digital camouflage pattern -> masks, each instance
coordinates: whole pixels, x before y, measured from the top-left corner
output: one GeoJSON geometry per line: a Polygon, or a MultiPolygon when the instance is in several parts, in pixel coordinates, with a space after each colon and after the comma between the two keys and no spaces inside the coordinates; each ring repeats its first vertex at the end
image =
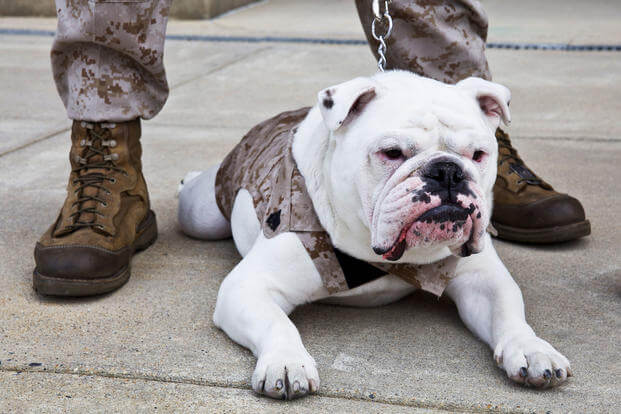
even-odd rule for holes
{"type": "MultiPolygon", "coordinates": [[[[320,223],[305,185],[304,179],[297,168],[291,150],[292,142],[297,126],[305,117],[310,108],[303,108],[296,111],[285,112],[254,127],[228,155],[221,164],[216,177],[216,200],[223,215],[230,220],[235,198],[240,189],[246,189],[252,197],[262,230],[267,239],[284,232],[294,232],[301,241],[322,278],[325,287],[331,293],[349,289],[343,270],[337,258],[329,236],[320,223]]],[[[417,287],[440,296],[454,274],[458,258],[452,256],[438,262],[427,265],[393,264],[385,263],[370,263],[371,265],[398,276],[417,287]]]]}
{"type": "Polygon", "coordinates": [[[58,26],[51,53],[52,66],[55,83],[70,119],[97,122],[104,121],[115,122],[128,121],[139,117],[150,119],[160,111],[168,97],[168,88],[163,62],[163,55],[166,27],[171,0],[131,0],[127,1],[109,0],[56,0],[58,26]]]}
{"type": "MultiPolygon", "coordinates": [[[[485,45],[488,27],[487,15],[479,2],[474,0],[390,0],[389,10],[393,20],[393,33],[387,40],[386,69],[395,69],[408,70],[423,76],[432,78],[442,82],[453,84],[472,75],[491,81],[491,76],[485,54],[485,45]]],[[[371,25],[374,18],[372,11],[372,0],[355,0],[361,22],[372,50],[377,59],[378,42],[371,35],[371,25]]],[[[378,33],[383,33],[382,28],[378,25],[378,33]]]]}
{"type": "Polygon", "coordinates": [[[310,109],[304,108],[297,111],[285,112],[254,127],[228,155],[222,162],[216,177],[216,199],[221,212],[229,221],[237,192],[243,188],[249,192],[253,199],[257,214],[265,237],[270,238],[283,232],[292,231],[297,233],[322,277],[324,284],[329,291],[339,291],[348,289],[344,275],[339,270],[339,265],[328,236],[316,216],[302,176],[297,169],[290,150],[293,130],[304,118],[310,109]]]}
{"type": "MultiPolygon", "coordinates": [[[[160,111],[169,95],[163,61],[163,52],[167,19],[172,0],[100,0],[96,1],[78,0],[56,0],[58,27],[52,50],[52,65],[55,82],[70,119],[93,121],[126,121],[140,117],[150,119],[160,111]]],[[[485,56],[485,45],[488,24],[486,14],[478,1],[470,0],[451,1],[445,0],[391,0],[390,11],[394,21],[393,35],[388,39],[387,68],[408,70],[448,83],[453,83],[470,76],[478,76],[489,80],[491,76],[485,56]]],[[[377,42],[371,37],[371,24],[373,17],[370,0],[356,0],[360,19],[372,49],[376,54],[377,42]]]]}

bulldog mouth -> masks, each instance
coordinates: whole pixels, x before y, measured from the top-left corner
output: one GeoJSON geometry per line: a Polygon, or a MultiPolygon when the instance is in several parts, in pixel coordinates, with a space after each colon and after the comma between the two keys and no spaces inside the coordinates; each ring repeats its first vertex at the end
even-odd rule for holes
{"type": "MultiPolygon", "coordinates": [[[[390,250],[382,255],[383,259],[391,261],[396,261],[402,257],[406,249],[407,245],[406,238],[407,230],[404,229],[395,243],[390,250]]],[[[408,229],[409,231],[409,226],[408,229]]]]}
{"type": "Polygon", "coordinates": [[[467,218],[471,211],[460,206],[449,204],[444,204],[427,211],[420,216],[416,221],[429,223],[434,222],[438,223],[447,222],[464,222],[467,218]]]}
{"type": "Polygon", "coordinates": [[[409,225],[400,232],[399,236],[393,245],[388,251],[384,252],[376,250],[376,253],[382,254],[383,259],[390,261],[395,261],[400,259],[403,255],[407,247],[407,242],[406,237],[412,226],[417,222],[428,223],[442,223],[449,222],[456,226],[460,226],[464,224],[471,213],[473,208],[467,209],[457,205],[449,204],[444,204],[427,211],[421,215],[409,225]]]}

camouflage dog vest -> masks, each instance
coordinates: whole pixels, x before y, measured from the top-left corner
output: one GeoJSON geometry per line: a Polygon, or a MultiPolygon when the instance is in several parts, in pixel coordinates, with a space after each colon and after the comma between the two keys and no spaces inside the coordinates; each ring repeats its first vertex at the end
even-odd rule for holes
{"type": "Polygon", "coordinates": [[[322,226],[316,214],[302,175],[297,168],[291,152],[292,140],[297,126],[307,115],[309,107],[295,111],[285,112],[254,127],[228,155],[221,164],[216,179],[216,197],[219,208],[225,217],[230,220],[233,204],[238,191],[243,188],[251,194],[264,236],[270,238],[284,232],[293,232],[299,237],[319,273],[326,288],[331,293],[347,290],[376,279],[389,273],[396,275],[419,288],[440,296],[453,276],[458,259],[452,256],[437,262],[425,265],[374,263],[368,263],[350,256],[333,247],[329,236],[322,226]]]}

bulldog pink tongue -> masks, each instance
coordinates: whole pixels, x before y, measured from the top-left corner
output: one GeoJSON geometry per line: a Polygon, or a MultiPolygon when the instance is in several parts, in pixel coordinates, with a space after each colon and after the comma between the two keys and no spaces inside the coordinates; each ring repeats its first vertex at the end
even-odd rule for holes
{"type": "Polygon", "coordinates": [[[386,260],[395,261],[401,258],[405,251],[407,246],[406,237],[406,231],[402,231],[397,242],[393,246],[390,251],[389,251],[381,256],[386,260]]]}

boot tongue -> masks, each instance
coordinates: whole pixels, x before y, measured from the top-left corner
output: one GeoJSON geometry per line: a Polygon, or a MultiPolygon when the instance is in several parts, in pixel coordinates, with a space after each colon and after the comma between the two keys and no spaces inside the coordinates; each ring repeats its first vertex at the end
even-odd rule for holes
{"type": "MultiPolygon", "coordinates": [[[[103,168],[92,168],[88,167],[80,171],[79,177],[85,179],[84,183],[85,185],[80,194],[80,198],[101,198],[102,189],[97,188],[97,185],[104,185],[108,182],[97,177],[106,176],[110,173],[110,170],[103,168]],[[96,185],[87,185],[89,182],[96,185]]],[[[104,165],[107,163],[104,159],[104,155],[108,152],[106,147],[103,146],[102,140],[93,135],[89,134],[92,143],[90,147],[86,146],[81,156],[87,160],[87,165],[104,165]]],[[[99,215],[90,211],[99,211],[101,206],[99,201],[90,199],[81,203],[77,207],[81,210],[87,210],[76,216],[76,221],[87,223],[98,223],[99,215]]],[[[103,137],[106,131],[97,124],[94,129],[96,134],[103,137]]],[[[92,229],[97,230],[97,228],[92,229]]]]}
{"type": "Polygon", "coordinates": [[[509,166],[510,170],[519,176],[525,187],[528,185],[538,185],[545,188],[545,185],[542,180],[527,167],[522,160],[513,146],[508,136],[504,135],[499,137],[497,136],[499,147],[499,158],[503,157],[505,159],[509,161],[509,166]]]}
{"type": "MultiPolygon", "coordinates": [[[[101,190],[93,186],[86,186],[82,191],[80,198],[87,197],[97,197],[101,190]]],[[[106,170],[99,168],[89,168],[81,171],[80,177],[94,178],[94,174],[104,174],[106,170]]],[[[83,222],[97,222],[97,214],[89,212],[84,212],[77,216],[77,220],[83,222]]],[[[80,204],[80,209],[87,210],[97,210],[99,206],[99,202],[91,199],[80,204]]],[[[98,154],[88,158],[88,164],[101,163],[103,162],[103,157],[98,154]]],[[[100,141],[95,145],[100,146],[100,141]]],[[[87,148],[87,154],[90,149],[91,148],[87,148]]]]}
{"type": "Polygon", "coordinates": [[[531,181],[535,181],[539,180],[537,176],[529,169],[523,164],[515,163],[511,163],[510,166],[511,170],[515,172],[520,178],[531,181]]]}

